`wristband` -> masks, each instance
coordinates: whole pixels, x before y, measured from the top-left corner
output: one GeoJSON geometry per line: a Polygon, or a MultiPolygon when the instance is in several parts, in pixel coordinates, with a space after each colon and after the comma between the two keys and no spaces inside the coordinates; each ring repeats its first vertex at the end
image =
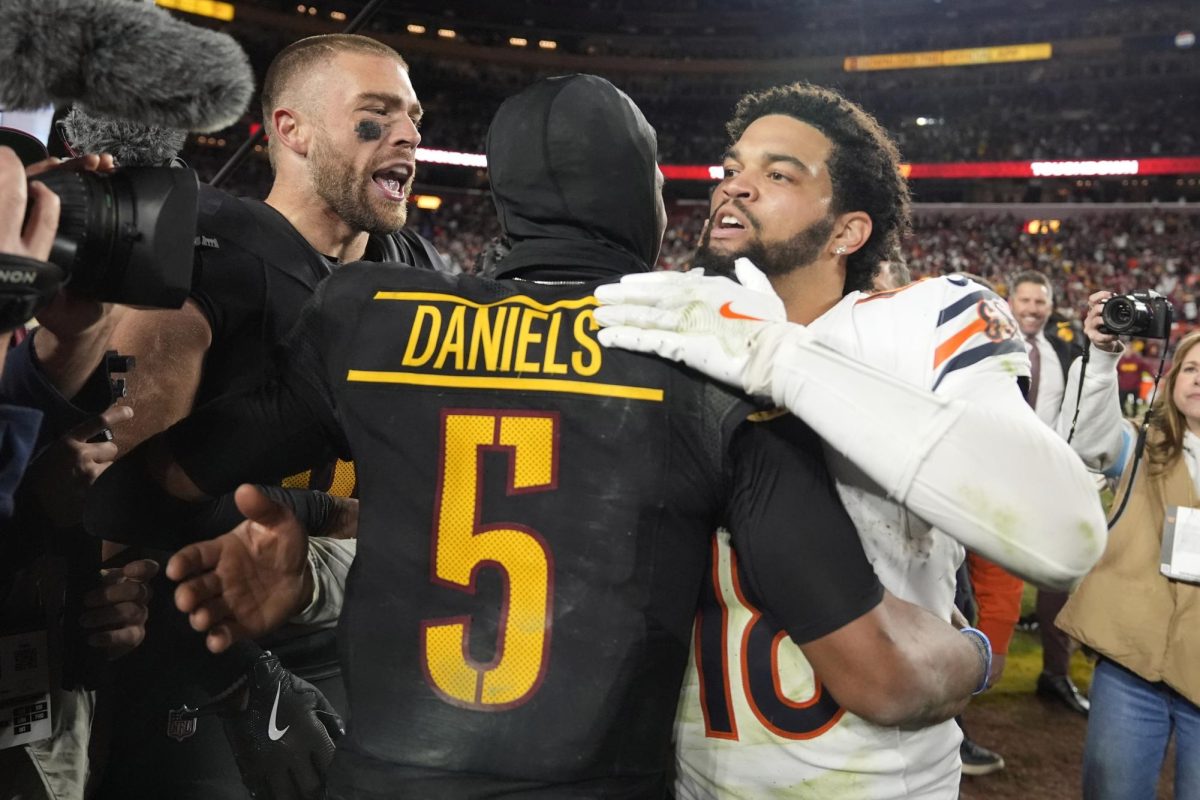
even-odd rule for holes
{"type": "Polygon", "coordinates": [[[987,690],[992,664],[993,655],[990,640],[984,632],[974,627],[965,627],[960,629],[960,633],[969,636],[974,642],[984,668],[982,681],[977,689],[972,692],[973,696],[978,695],[987,690]]]}

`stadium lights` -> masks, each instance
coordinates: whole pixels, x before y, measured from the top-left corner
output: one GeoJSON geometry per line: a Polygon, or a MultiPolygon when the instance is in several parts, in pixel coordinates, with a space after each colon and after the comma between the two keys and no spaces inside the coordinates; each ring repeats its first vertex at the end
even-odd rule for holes
{"type": "Polygon", "coordinates": [[[453,29],[443,28],[439,28],[437,31],[437,36],[448,39],[452,39],[456,37],[456,33],[453,29]]]}
{"type": "Polygon", "coordinates": [[[435,211],[439,209],[443,202],[442,197],[435,195],[416,195],[413,199],[417,208],[429,211],[435,211]]]}
{"type": "Polygon", "coordinates": [[[155,0],[156,5],[168,9],[224,21],[232,21],[235,15],[234,4],[217,0],[155,0]]]}
{"type": "Polygon", "coordinates": [[[1028,221],[1024,227],[1025,232],[1032,235],[1047,235],[1053,233],[1058,233],[1061,227],[1061,220],[1057,219],[1051,219],[1045,220],[1037,219],[1033,219],[1028,221]]]}
{"type": "Polygon", "coordinates": [[[845,72],[970,66],[974,65],[1018,62],[1050,59],[1054,52],[1050,42],[984,47],[939,51],[930,51],[849,56],[844,59],[843,68],[845,72]]]}
{"type": "Polygon", "coordinates": [[[549,50],[553,50],[557,48],[557,42],[552,40],[539,40],[538,44],[539,48],[549,50]]]}
{"type": "Polygon", "coordinates": [[[330,12],[330,18],[337,21],[344,21],[347,19],[347,15],[344,12],[335,10],[330,12]]]}
{"type": "Polygon", "coordinates": [[[428,163],[467,167],[486,168],[487,163],[485,154],[478,154],[422,148],[417,148],[416,159],[419,163],[428,163]]]}
{"type": "Polygon", "coordinates": [[[523,47],[528,44],[528,40],[522,37],[509,37],[508,42],[511,46],[518,47],[523,47]]]}
{"type": "Polygon", "coordinates": [[[406,27],[407,32],[412,34],[419,35],[426,33],[426,27],[422,25],[416,24],[408,24],[406,27]]]}
{"type": "Polygon", "coordinates": [[[1131,175],[1138,174],[1139,162],[1135,160],[1098,160],[1090,161],[1032,162],[1030,166],[1033,175],[1039,177],[1086,176],[1099,175],[1131,175]]]}
{"type": "MultiPolygon", "coordinates": [[[[911,179],[966,179],[1056,177],[1106,177],[1126,175],[1200,175],[1200,156],[1171,158],[1153,158],[1118,160],[969,162],[901,164],[901,174],[911,179]]],[[[487,165],[485,154],[418,148],[417,157],[418,162],[485,169],[487,165]]],[[[717,181],[724,177],[724,167],[705,165],[660,165],[664,177],[671,180],[717,181]]]]}

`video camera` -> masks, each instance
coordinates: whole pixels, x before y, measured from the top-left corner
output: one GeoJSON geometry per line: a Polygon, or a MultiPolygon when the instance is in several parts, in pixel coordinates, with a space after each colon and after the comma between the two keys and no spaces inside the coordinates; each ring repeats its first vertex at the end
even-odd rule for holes
{"type": "Polygon", "coordinates": [[[1173,317],[1173,308],[1166,298],[1154,291],[1148,290],[1113,296],[1106,301],[1102,310],[1102,323],[1099,327],[1100,332],[1107,334],[1166,340],[1169,336],[1173,317]]]}
{"type": "Polygon", "coordinates": [[[191,288],[198,196],[198,180],[194,170],[165,167],[129,167],[108,175],[84,172],[59,171],[42,174],[37,178],[61,198],[60,222],[49,260],[64,271],[64,284],[82,296],[115,303],[177,309],[185,300],[191,288]]]}
{"type": "Polygon", "coordinates": [[[193,170],[164,167],[125,168],[110,175],[69,171],[45,172],[37,178],[60,198],[60,219],[48,263],[7,254],[0,264],[0,331],[8,331],[28,321],[54,298],[64,285],[81,296],[114,303],[165,308],[181,308],[191,288],[199,190],[197,176],[193,170]]]}
{"type": "Polygon", "coordinates": [[[240,119],[254,92],[253,72],[244,51],[231,36],[174,18],[167,10],[151,3],[122,0],[3,0],[4,24],[0,26],[0,108],[9,110],[75,106],[73,132],[89,144],[80,152],[113,153],[125,167],[109,176],[63,172],[45,173],[37,178],[61,198],[61,220],[49,264],[8,254],[0,264],[0,331],[21,323],[52,299],[62,285],[93,299],[153,307],[180,307],[190,289],[198,194],[196,174],[188,170],[161,168],[167,150],[178,149],[184,131],[208,132],[223,129],[240,119]]]}

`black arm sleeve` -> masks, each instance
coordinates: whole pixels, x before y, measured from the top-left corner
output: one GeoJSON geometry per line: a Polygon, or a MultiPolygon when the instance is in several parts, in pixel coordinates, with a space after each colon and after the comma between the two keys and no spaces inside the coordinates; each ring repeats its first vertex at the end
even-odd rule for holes
{"type": "Polygon", "coordinates": [[[105,471],[88,492],[82,523],[92,536],[111,541],[163,550],[172,552],[187,544],[221,535],[236,526],[243,518],[234,504],[231,494],[196,503],[181,500],[167,493],[153,475],[147,463],[147,453],[157,436],[136,448],[105,471]]]}
{"type": "Polygon", "coordinates": [[[258,327],[266,303],[266,287],[261,260],[234,245],[226,243],[225,249],[211,250],[197,247],[194,258],[193,281],[189,297],[203,313],[209,323],[214,344],[226,340],[243,327],[258,327]]]}
{"type": "Polygon", "coordinates": [[[752,594],[797,643],[812,641],[834,631],[873,609],[882,599],[883,590],[863,550],[858,534],[842,505],[824,459],[819,439],[797,419],[789,415],[767,422],[746,422],[736,431],[730,445],[733,491],[728,523],[739,562],[752,594]]]}
{"type": "Polygon", "coordinates": [[[202,491],[213,496],[233,490],[241,482],[272,483],[336,456],[349,458],[349,450],[338,422],[334,397],[324,366],[323,350],[327,343],[321,317],[324,284],[305,307],[283,346],[276,352],[274,376],[255,389],[219,397],[165,432],[171,455],[202,491]]]}
{"type": "MultiPolygon", "coordinates": [[[[184,544],[224,533],[240,521],[229,494],[242,482],[271,483],[334,456],[349,455],[336,419],[332,396],[320,365],[319,293],[306,308],[280,355],[278,375],[254,390],[221,397],[139,447],[105,471],[89,493],[84,522],[90,533],[110,540],[175,549],[184,544]],[[198,503],[185,502],[166,493],[146,454],[165,445],[169,455],[204,493],[216,499],[198,503]]],[[[323,520],[305,518],[304,508],[318,514],[323,507],[318,503],[289,503],[305,524],[319,527],[323,520]]]]}

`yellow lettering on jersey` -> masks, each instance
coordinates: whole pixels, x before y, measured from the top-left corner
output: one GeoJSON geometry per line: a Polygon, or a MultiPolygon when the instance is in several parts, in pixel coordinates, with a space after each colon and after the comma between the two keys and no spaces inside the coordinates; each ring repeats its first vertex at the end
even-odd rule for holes
{"type": "Polygon", "coordinates": [[[522,294],[487,303],[435,292],[378,292],[374,299],[405,301],[412,304],[412,320],[400,370],[349,369],[346,377],[349,381],[465,388],[560,392],[656,401],[663,400],[662,388],[600,383],[604,354],[596,335],[599,328],[593,316],[594,296],[543,303],[522,294]]]}
{"type": "Polygon", "coordinates": [[[756,411],[747,415],[747,421],[754,423],[768,422],[791,413],[787,408],[774,408],[756,411]]]}
{"type": "Polygon", "coordinates": [[[342,497],[352,497],[356,488],[356,476],[353,462],[339,459],[333,464],[332,477],[325,468],[316,473],[326,479],[318,481],[314,479],[314,470],[309,470],[286,477],[281,481],[280,486],[284,488],[303,489],[325,492],[333,496],[342,497]]]}
{"type": "Polygon", "coordinates": [[[504,339],[502,347],[502,355],[500,371],[507,372],[511,370],[512,364],[514,345],[516,338],[516,331],[523,309],[516,308],[512,308],[510,312],[508,321],[506,326],[504,339]]]}
{"type": "Polygon", "coordinates": [[[507,609],[495,646],[496,657],[489,663],[480,663],[469,657],[469,623],[458,617],[423,620],[421,630],[425,672],[434,690],[448,703],[480,710],[498,710],[523,704],[537,691],[546,670],[552,604],[552,556],[541,534],[527,527],[502,524],[478,528],[481,472],[480,448],[501,445],[512,452],[512,488],[525,492],[556,488],[557,415],[504,415],[453,413],[443,420],[441,469],[433,545],[433,567],[436,580],[445,586],[471,592],[477,569],[499,570],[504,576],[507,609]]]}
{"type": "Polygon", "coordinates": [[[501,306],[497,311],[494,325],[490,324],[489,308],[479,308],[472,330],[470,355],[468,359],[467,369],[472,371],[477,368],[479,352],[482,348],[484,359],[483,368],[488,371],[495,371],[498,367],[501,337],[505,319],[509,309],[501,306]]]}
{"type": "Polygon", "coordinates": [[[527,356],[530,346],[542,343],[542,334],[533,332],[532,327],[535,320],[547,320],[550,315],[544,312],[533,310],[526,310],[523,315],[517,342],[516,369],[520,372],[532,372],[536,373],[540,371],[540,365],[527,360],[527,356]]]}
{"type": "Polygon", "coordinates": [[[590,309],[583,312],[576,317],[574,328],[574,337],[577,343],[590,355],[590,359],[585,364],[583,356],[579,351],[572,354],[571,361],[573,370],[580,375],[585,377],[595,375],[601,368],[601,347],[594,337],[594,332],[599,328],[590,309]]]}
{"type": "Polygon", "coordinates": [[[312,472],[310,469],[291,476],[285,477],[280,484],[282,488],[305,489],[310,488],[312,472]]]}
{"type": "Polygon", "coordinates": [[[432,357],[441,326],[441,311],[436,306],[422,305],[417,308],[412,328],[409,334],[408,344],[401,365],[408,367],[421,367],[432,357]],[[430,329],[425,348],[420,356],[415,355],[427,319],[429,321],[430,329]]]}
{"type": "Polygon", "coordinates": [[[445,336],[437,359],[434,365],[434,369],[442,369],[450,355],[454,354],[454,368],[462,371],[465,346],[465,338],[464,323],[467,308],[463,306],[457,306],[451,313],[445,336]]]}
{"type": "Polygon", "coordinates": [[[350,497],[356,486],[356,474],[353,462],[339,459],[335,462],[333,480],[327,492],[333,496],[350,497]]]}
{"type": "Polygon", "coordinates": [[[555,356],[557,351],[563,314],[555,312],[550,319],[550,327],[546,337],[546,343],[544,359],[542,366],[542,371],[547,374],[566,374],[568,370],[566,365],[555,361],[555,356]]]}

